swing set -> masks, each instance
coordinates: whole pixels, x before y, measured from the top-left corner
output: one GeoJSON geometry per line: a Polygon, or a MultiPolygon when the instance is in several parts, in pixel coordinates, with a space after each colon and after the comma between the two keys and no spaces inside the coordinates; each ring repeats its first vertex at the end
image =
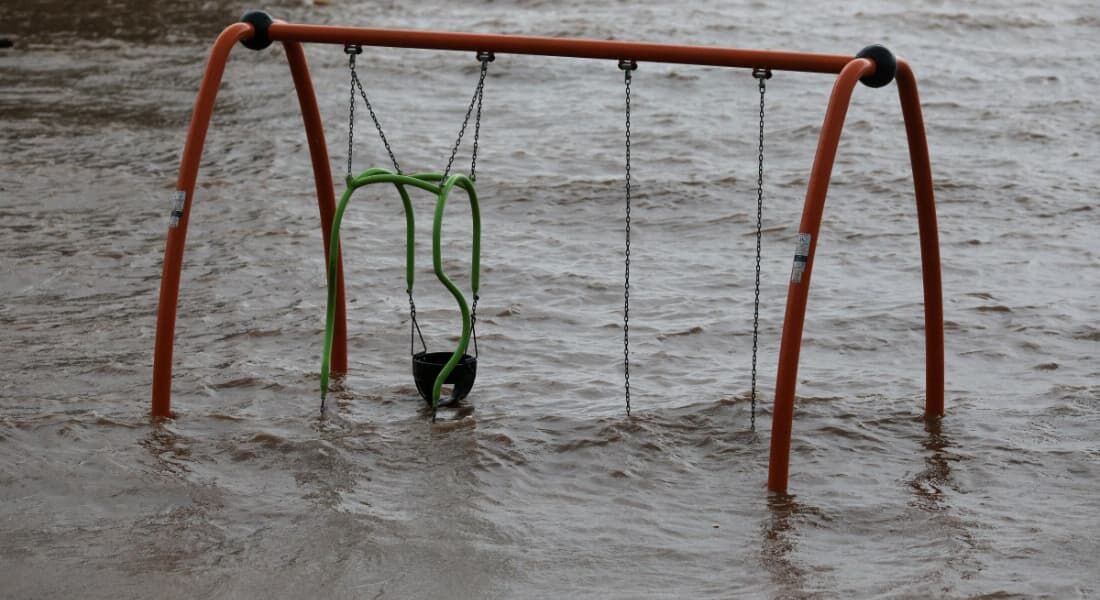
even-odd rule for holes
{"type": "Polygon", "coordinates": [[[480,214],[475,184],[477,155],[486,72],[496,53],[505,53],[615,60],[625,76],[625,114],[624,391],[628,416],[630,412],[630,353],[629,349],[631,184],[630,159],[630,98],[632,74],[640,62],[676,63],[751,69],[760,93],[757,195],[756,256],[751,393],[753,430],[755,423],[761,232],[763,201],[765,84],[775,70],[836,74],[806,192],[788,289],[773,410],[768,489],[785,494],[788,483],[790,446],[799,354],[813,262],[830,177],[851,96],[858,82],[877,89],[896,81],[907,135],[915,191],[923,274],[926,359],[925,417],[938,418],[944,414],[944,372],[942,297],[937,223],[927,142],[916,81],[909,65],[882,46],[870,46],[851,56],[598,40],[308,25],[280,22],[257,10],[225,29],[213,44],[198,93],[183,154],[168,229],[158,311],[152,383],[152,416],[171,417],[172,356],[183,252],[201,154],[228,55],[237,42],[259,51],[278,41],[283,44],[301,108],[313,167],[327,269],[327,310],[321,373],[322,411],[331,374],[347,373],[345,290],[339,240],[341,222],[355,190],[374,184],[393,184],[401,199],[406,220],[406,280],[410,311],[410,351],[417,390],[434,412],[441,404],[457,402],[470,393],[477,371],[476,309],[479,298],[480,214]],[[475,52],[481,67],[477,85],[445,169],[440,173],[403,173],[355,68],[363,45],[475,52]],[[453,351],[429,352],[418,324],[414,299],[414,219],[409,187],[436,195],[432,252],[434,273],[454,298],[463,319],[459,344],[453,351]],[[345,191],[337,203],[321,118],[303,47],[303,43],[341,44],[349,58],[350,83],[348,164],[345,191]],[[471,303],[443,269],[441,238],[444,208],[454,189],[465,191],[472,214],[471,303]],[[373,167],[354,176],[352,159],[357,91],[393,163],[393,170],[373,167]],[[453,164],[472,114],[475,120],[469,175],[452,173],[453,164]],[[415,338],[420,337],[421,351],[415,352],[415,338]],[[451,386],[449,399],[442,396],[447,385],[451,386]],[[474,355],[467,354],[472,340],[474,355]]]}

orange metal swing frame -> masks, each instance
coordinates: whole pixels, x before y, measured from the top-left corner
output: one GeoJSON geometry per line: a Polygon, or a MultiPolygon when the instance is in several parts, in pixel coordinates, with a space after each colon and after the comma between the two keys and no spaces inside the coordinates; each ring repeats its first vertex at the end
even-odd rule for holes
{"type": "MultiPolygon", "coordinates": [[[[314,173],[326,262],[330,252],[330,231],[335,206],[333,182],[320,114],[302,43],[343,44],[622,60],[837,74],[828,103],[807,188],[799,232],[809,235],[809,245],[798,253],[804,267],[800,277],[793,277],[789,285],[779,357],[772,424],[768,485],[769,490],[785,494],[788,482],[789,458],[800,347],[816,246],[829,182],[845,119],[855,85],[876,73],[876,61],[848,56],[598,40],[308,25],[273,21],[262,13],[248,13],[243,21],[226,27],[213,44],[197,96],[183,153],[177,183],[177,202],[167,236],[159,300],[152,383],[152,416],[170,417],[173,345],[182,261],[191,206],[204,142],[229,53],[239,41],[259,50],[274,41],[283,43],[302,113],[314,173]]],[[[895,75],[907,136],[914,182],[923,274],[926,354],[926,417],[940,417],[944,411],[944,349],[941,275],[937,224],[930,160],[916,80],[907,62],[897,57],[895,75]]],[[[345,300],[342,263],[338,270],[337,310],[332,365],[333,373],[347,372],[345,300]]]]}

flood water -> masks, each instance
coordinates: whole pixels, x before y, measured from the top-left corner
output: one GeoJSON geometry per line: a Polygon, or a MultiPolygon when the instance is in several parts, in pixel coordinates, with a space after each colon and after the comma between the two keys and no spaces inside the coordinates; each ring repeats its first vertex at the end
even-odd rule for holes
{"type": "MultiPolygon", "coordinates": [[[[281,49],[235,50],[220,91],[191,214],[175,343],[173,420],[156,424],[148,416],[158,286],[179,158],[208,47],[245,7],[224,1],[1,1],[0,97],[0,598],[547,598],[1100,597],[1100,212],[1100,71],[1100,10],[1094,2],[1009,0],[869,3],[657,2],[275,2],[266,9],[286,21],[652,41],[850,54],[878,42],[910,60],[920,83],[936,182],[946,310],[946,417],[925,421],[923,317],[915,207],[896,87],[857,88],[842,141],[818,246],[799,374],[789,497],[765,490],[779,334],[803,197],[832,77],[778,72],[768,83],[758,423],[750,430],[757,112],[757,84],[747,71],[643,63],[634,76],[632,125],[631,418],[623,404],[623,81],[615,62],[498,55],[486,83],[477,180],[483,222],[478,381],[469,399],[433,427],[410,377],[402,209],[391,189],[357,194],[342,229],[348,283],[350,372],[321,418],[317,385],[324,322],[325,277],[312,173],[294,91],[281,49]]],[[[367,48],[358,68],[392,146],[406,171],[442,170],[478,76],[472,54],[367,48]]],[[[431,197],[417,192],[416,306],[430,348],[450,351],[461,327],[454,301],[431,273],[431,197]]],[[[348,72],[340,46],[308,46],[335,174],[347,168],[348,72]]],[[[445,264],[465,287],[470,244],[467,208],[454,202],[444,232],[445,264]]],[[[355,138],[355,171],[389,163],[361,104],[355,138]]],[[[455,168],[468,167],[469,136],[455,168]]]]}

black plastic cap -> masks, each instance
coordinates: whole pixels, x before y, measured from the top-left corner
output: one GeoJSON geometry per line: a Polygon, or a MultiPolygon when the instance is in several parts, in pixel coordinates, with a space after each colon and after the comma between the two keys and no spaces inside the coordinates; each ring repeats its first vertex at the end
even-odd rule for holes
{"type": "Polygon", "coordinates": [[[876,66],[875,72],[871,75],[863,77],[860,81],[869,87],[876,88],[885,86],[892,82],[896,74],[897,68],[897,61],[892,52],[882,45],[875,44],[864,48],[855,56],[859,58],[866,58],[872,60],[876,66]]]}
{"type": "Polygon", "coordinates": [[[249,11],[242,16],[240,21],[251,24],[255,28],[255,33],[252,38],[241,42],[246,47],[253,50],[261,50],[270,46],[272,42],[269,36],[268,30],[273,21],[272,17],[263,11],[249,11]]]}

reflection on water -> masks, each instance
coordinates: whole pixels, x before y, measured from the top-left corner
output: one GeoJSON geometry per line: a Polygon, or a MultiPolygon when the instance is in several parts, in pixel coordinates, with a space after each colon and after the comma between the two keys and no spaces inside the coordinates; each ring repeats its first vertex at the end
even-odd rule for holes
{"type": "Polygon", "coordinates": [[[155,420],[151,423],[149,433],[140,441],[140,445],[145,449],[154,466],[154,472],[167,475],[183,475],[190,471],[189,464],[191,460],[191,448],[172,429],[172,424],[168,422],[155,420]]]}
{"type": "Polygon", "coordinates": [[[768,515],[761,527],[761,536],[760,563],[768,573],[775,588],[789,592],[804,589],[805,570],[795,558],[798,542],[798,533],[794,522],[803,509],[792,494],[769,494],[767,500],[768,515]]]}
{"type": "Polygon", "coordinates": [[[912,505],[923,510],[931,511],[948,510],[945,488],[952,485],[950,461],[958,459],[951,457],[950,450],[955,445],[942,430],[943,418],[937,417],[924,418],[924,428],[927,435],[921,441],[921,446],[925,450],[923,459],[926,466],[906,482],[913,496],[912,505]]]}

